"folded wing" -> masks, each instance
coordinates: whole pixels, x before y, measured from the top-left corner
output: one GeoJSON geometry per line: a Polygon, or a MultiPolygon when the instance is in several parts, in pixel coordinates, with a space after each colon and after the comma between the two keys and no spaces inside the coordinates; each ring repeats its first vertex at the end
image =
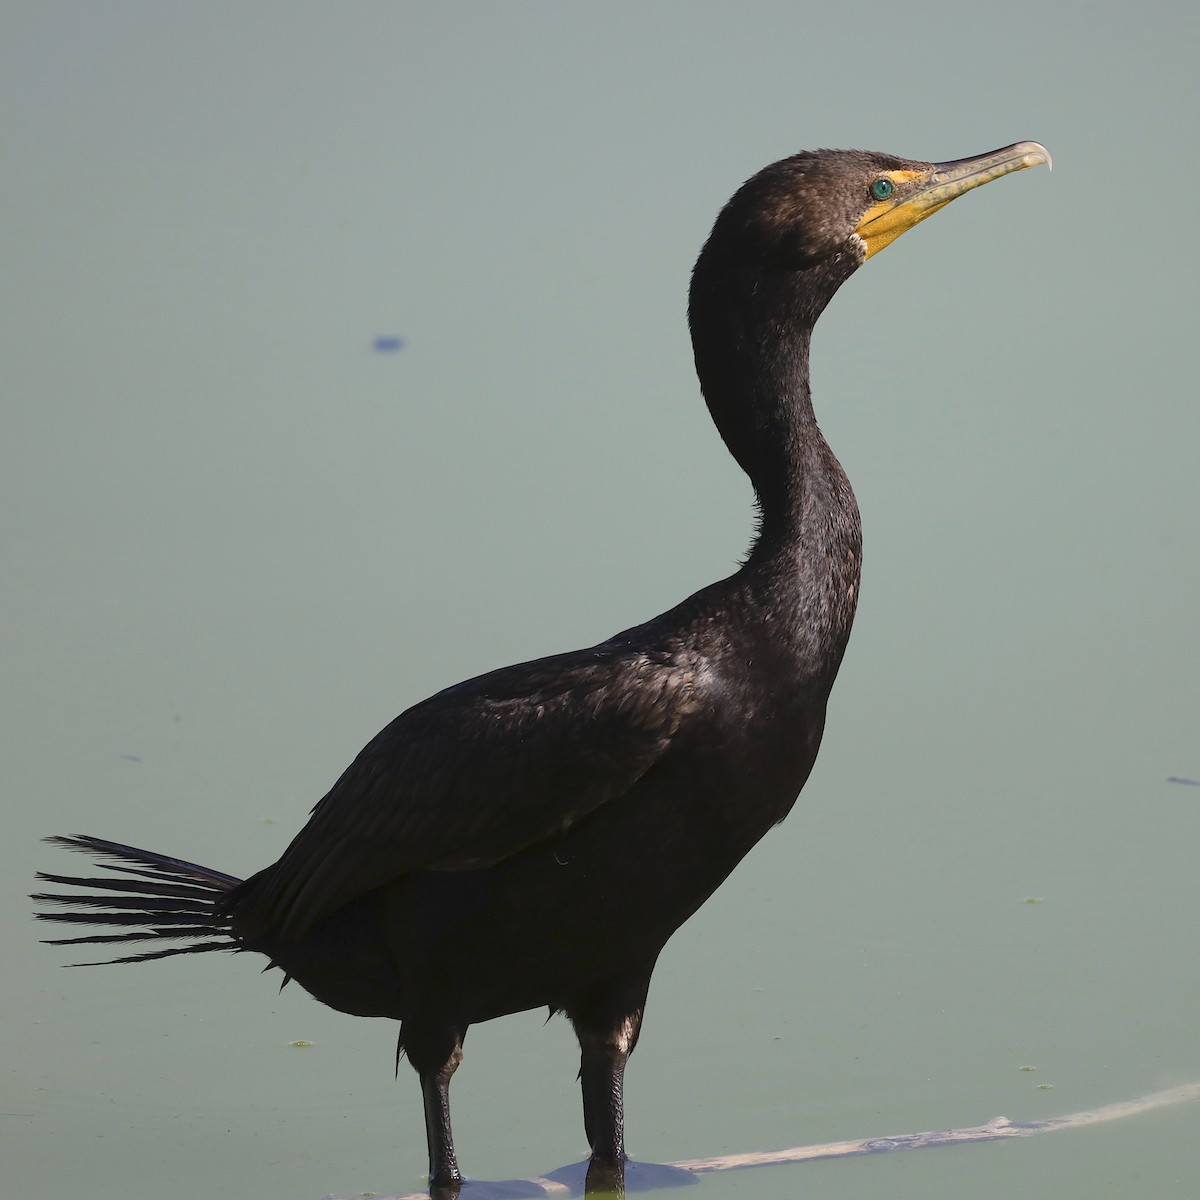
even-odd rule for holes
{"type": "Polygon", "coordinates": [[[274,928],[298,939],[317,921],[377,887],[415,871],[455,871],[489,866],[570,828],[600,806],[627,792],[665,753],[684,718],[698,706],[693,674],[662,658],[607,652],[602,648],[509,667],[445,690],[401,714],[368,744],[324,798],[278,862],[255,878],[234,905],[241,922],[254,929],[274,928]]]}

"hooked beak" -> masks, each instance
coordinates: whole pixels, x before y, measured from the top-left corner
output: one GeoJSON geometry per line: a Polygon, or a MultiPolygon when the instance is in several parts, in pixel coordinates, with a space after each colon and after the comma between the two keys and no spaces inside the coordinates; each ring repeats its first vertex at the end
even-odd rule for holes
{"type": "Polygon", "coordinates": [[[1008,174],[1044,163],[1052,168],[1051,156],[1044,146],[1034,141],[1024,141],[983,155],[935,164],[925,171],[904,170],[884,173],[896,184],[896,196],[872,206],[861,218],[854,231],[866,245],[866,257],[870,257],[912,227],[966,192],[1008,174]]]}

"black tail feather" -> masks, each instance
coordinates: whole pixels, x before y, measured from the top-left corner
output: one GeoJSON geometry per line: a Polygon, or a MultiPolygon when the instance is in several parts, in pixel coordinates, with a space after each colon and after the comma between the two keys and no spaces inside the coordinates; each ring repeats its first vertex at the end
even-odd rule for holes
{"type": "Polygon", "coordinates": [[[38,880],[50,883],[92,887],[108,891],[204,900],[211,900],[212,889],[168,882],[164,883],[63,876],[49,873],[39,872],[35,875],[38,880]]]}
{"type": "MultiPolygon", "coordinates": [[[[39,902],[109,908],[115,911],[127,911],[145,913],[160,912],[165,914],[194,913],[204,913],[211,909],[211,904],[204,905],[194,900],[181,901],[166,897],[138,895],[110,896],[106,895],[90,896],[39,893],[31,895],[31,899],[39,902]]],[[[81,879],[75,886],[88,886],[89,881],[81,879]]]]}
{"type": "MultiPolygon", "coordinates": [[[[68,924],[123,925],[190,926],[204,915],[193,912],[165,912],[158,910],[137,910],[125,911],[123,906],[114,906],[114,911],[96,912],[36,912],[35,919],[68,924]]],[[[88,907],[107,902],[101,898],[85,896],[75,898],[31,896],[35,900],[53,899],[62,902],[73,903],[83,907],[88,907]]],[[[215,925],[209,928],[209,932],[213,932],[215,925]]],[[[179,936],[173,932],[170,936],[179,936]]]]}
{"type": "MultiPolygon", "coordinates": [[[[90,853],[99,858],[113,857],[134,866],[132,873],[147,875],[152,878],[161,878],[173,874],[184,880],[207,883],[218,886],[222,891],[229,889],[242,881],[236,877],[182,860],[85,835],[53,836],[44,839],[47,843],[58,845],[70,850],[90,853]]],[[[116,871],[130,871],[129,866],[123,867],[102,863],[105,868],[116,871]]]]}
{"type": "Polygon", "coordinates": [[[78,967],[94,965],[110,965],[119,963],[142,962],[185,954],[215,951],[235,951],[242,948],[236,943],[231,941],[216,941],[170,948],[139,954],[92,962],[69,963],[64,965],[68,967],[78,967]]]}
{"type": "MultiPolygon", "coordinates": [[[[145,961],[181,954],[243,949],[232,933],[219,901],[241,880],[194,864],[121,844],[82,836],[46,838],[49,843],[96,856],[100,869],[138,877],[134,880],[38,873],[38,879],[51,884],[97,891],[101,894],[77,893],[37,893],[31,897],[39,904],[65,906],[68,910],[37,911],[36,919],[77,926],[142,927],[131,931],[45,940],[48,944],[67,945],[178,940],[189,944],[103,960],[108,963],[145,961]]],[[[69,965],[103,965],[89,962],[69,965]]]]}
{"type": "MultiPolygon", "coordinates": [[[[55,945],[96,944],[155,940],[163,935],[156,932],[140,931],[118,934],[98,934],[81,937],[41,939],[43,944],[55,945]]],[[[191,928],[184,927],[172,929],[172,937],[208,937],[212,935],[212,927],[196,926],[191,928]]]]}

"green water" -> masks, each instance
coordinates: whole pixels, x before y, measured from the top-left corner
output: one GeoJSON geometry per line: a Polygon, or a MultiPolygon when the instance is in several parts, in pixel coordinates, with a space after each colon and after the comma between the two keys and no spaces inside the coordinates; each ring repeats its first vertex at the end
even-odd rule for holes
{"type": "MultiPolygon", "coordinates": [[[[38,836],[88,831],[246,874],[272,859],[360,745],[399,710],[443,685],[501,664],[598,641],[731,570],[750,537],[749,489],[720,446],[696,392],[683,314],[687,272],[719,206],[748,173],[801,146],[852,144],[942,160],[1036,137],[1056,161],[967,197],[871,262],[839,295],[817,329],[813,380],[821,423],[855,483],[867,532],[862,604],[817,769],[797,808],[666,950],[626,1086],[630,1151],[655,1161],[1070,1113],[1198,1079],[1196,928],[1200,790],[1166,777],[1200,777],[1200,577],[1193,223],[1196,17],[1170,9],[886,6],[820,13],[789,5],[551,6],[12,4],[0,21],[0,108],[5,114],[4,436],[0,439],[4,988],[0,1172],[5,1196],[301,1200],[418,1188],[425,1164],[419,1098],[408,1068],[392,1080],[394,1027],[335,1015],[234,957],[65,972],[28,917],[32,872],[70,863],[38,836]]],[[[1172,1198],[1194,1193],[1198,1107],[1031,1139],[706,1178],[704,1196],[1172,1198]]],[[[457,1140],[467,1173],[493,1179],[546,1172],[585,1153],[570,1029],[530,1013],[473,1030],[453,1092],[457,1140]]]]}

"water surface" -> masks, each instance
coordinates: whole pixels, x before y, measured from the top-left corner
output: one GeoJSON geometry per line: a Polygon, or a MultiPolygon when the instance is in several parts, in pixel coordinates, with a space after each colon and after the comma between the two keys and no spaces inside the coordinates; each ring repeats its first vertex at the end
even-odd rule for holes
{"type": "MultiPolygon", "coordinates": [[[[817,330],[814,371],[821,422],[857,487],[868,537],[862,603],[820,762],[800,805],[664,953],[626,1091],[631,1152],[656,1161],[1072,1112],[1200,1078],[1195,941],[1200,790],[1165,779],[1200,774],[1195,346],[1195,245],[1180,224],[1193,184],[1195,17],[1091,10],[1087,31],[1043,8],[989,14],[873,7],[830,17],[777,5],[605,9],[352,6],[338,10],[170,8],[129,3],[105,10],[41,4],[9,11],[0,79],[9,131],[3,512],[5,1086],[0,1129],[5,1193],[113,1200],[297,1199],[419,1187],[425,1149],[415,1080],[391,1077],[395,1028],[332,1014],[234,956],[64,972],[65,951],[39,946],[25,899],[35,868],[64,871],[70,860],[36,841],[47,833],[94,832],[245,874],[271,860],[359,746],[398,711],[437,688],[498,665],[597,641],[734,569],[752,527],[747,485],[726,457],[695,393],[683,316],[687,272],[719,205],[753,169],[802,145],[853,144],[945,159],[1036,136],[1055,152],[1055,173],[1030,172],[966,198],[882,255],[844,289],[817,330]]],[[[1166,1198],[1191,1194],[1196,1107],[1018,1143],[965,1147],[706,1178],[704,1196],[1166,1198]]],[[[544,1172],[585,1153],[569,1028],[533,1012],[472,1030],[453,1101],[464,1169],[492,1179],[544,1172]]]]}

